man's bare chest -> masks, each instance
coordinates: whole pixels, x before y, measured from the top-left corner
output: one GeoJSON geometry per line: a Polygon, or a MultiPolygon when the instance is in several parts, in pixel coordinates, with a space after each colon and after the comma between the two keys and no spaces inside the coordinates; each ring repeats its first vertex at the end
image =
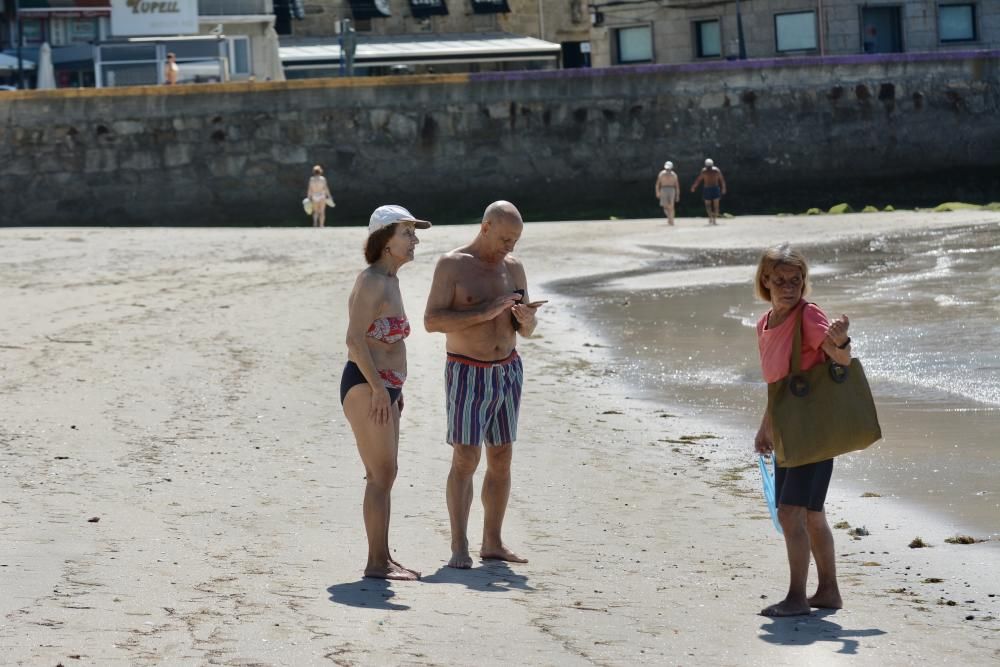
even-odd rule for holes
{"type": "Polygon", "coordinates": [[[455,298],[457,306],[473,307],[513,292],[517,287],[506,266],[483,268],[474,264],[465,270],[462,277],[457,283],[455,298]]]}

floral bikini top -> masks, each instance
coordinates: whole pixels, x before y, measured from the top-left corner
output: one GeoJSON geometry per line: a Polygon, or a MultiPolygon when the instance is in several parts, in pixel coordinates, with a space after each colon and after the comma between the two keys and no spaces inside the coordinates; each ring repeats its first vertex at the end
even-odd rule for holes
{"type": "Polygon", "coordinates": [[[402,340],[409,336],[411,332],[411,328],[407,318],[403,317],[384,317],[374,320],[366,332],[367,336],[388,344],[393,344],[402,340]]]}

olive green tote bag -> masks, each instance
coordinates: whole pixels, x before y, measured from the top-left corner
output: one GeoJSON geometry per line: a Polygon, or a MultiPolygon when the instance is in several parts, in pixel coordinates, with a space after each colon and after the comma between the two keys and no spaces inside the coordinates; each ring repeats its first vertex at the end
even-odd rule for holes
{"type": "Polygon", "coordinates": [[[795,467],[826,460],[850,452],[864,449],[882,437],[874,401],[861,362],[855,358],[846,367],[829,360],[801,372],[802,308],[798,312],[790,362],[790,373],[783,379],[768,385],[768,408],[771,418],[774,448],[777,464],[783,467],[795,467]]]}

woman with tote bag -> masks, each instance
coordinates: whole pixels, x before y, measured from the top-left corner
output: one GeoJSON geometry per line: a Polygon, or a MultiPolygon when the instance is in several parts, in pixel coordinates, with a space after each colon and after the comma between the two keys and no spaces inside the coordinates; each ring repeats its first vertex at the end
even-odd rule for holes
{"type": "MultiPolygon", "coordinates": [[[[766,249],[761,258],[756,272],[755,289],[757,296],[771,304],[771,309],[761,317],[757,325],[758,340],[763,374],[770,387],[789,386],[787,380],[791,377],[791,394],[801,390],[797,382],[805,382],[803,374],[815,366],[832,361],[831,368],[852,367],[848,317],[842,316],[831,322],[820,308],[802,299],[809,290],[808,267],[804,256],[786,244],[766,249]],[[800,359],[792,359],[797,350],[800,359]]],[[[769,404],[755,438],[755,449],[760,454],[776,454],[775,494],[778,505],[778,517],[785,540],[790,573],[790,585],[785,599],[760,611],[764,616],[789,616],[810,614],[811,607],[838,609],[843,605],[837,582],[833,536],[824,511],[824,504],[833,469],[832,458],[793,467],[783,467],[783,451],[775,452],[776,431],[772,422],[774,404],[773,395],[769,395],[769,404]],[[815,594],[808,598],[806,591],[810,554],[815,558],[819,580],[815,594]]]]}

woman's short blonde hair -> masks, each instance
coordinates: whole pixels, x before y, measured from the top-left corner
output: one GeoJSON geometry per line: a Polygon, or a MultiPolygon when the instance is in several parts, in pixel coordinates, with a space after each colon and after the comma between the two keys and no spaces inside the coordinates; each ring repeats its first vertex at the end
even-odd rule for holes
{"type": "Polygon", "coordinates": [[[784,265],[797,268],[801,271],[803,282],[803,296],[809,293],[810,287],[808,276],[808,265],[804,255],[786,243],[767,248],[761,256],[757,268],[755,280],[755,293],[757,297],[767,302],[771,302],[771,292],[764,284],[764,278],[772,273],[776,267],[784,265]]]}
{"type": "Polygon", "coordinates": [[[319,165],[315,165],[312,169],[312,173],[315,175],[321,175],[323,174],[323,170],[321,166],[319,165]]]}

